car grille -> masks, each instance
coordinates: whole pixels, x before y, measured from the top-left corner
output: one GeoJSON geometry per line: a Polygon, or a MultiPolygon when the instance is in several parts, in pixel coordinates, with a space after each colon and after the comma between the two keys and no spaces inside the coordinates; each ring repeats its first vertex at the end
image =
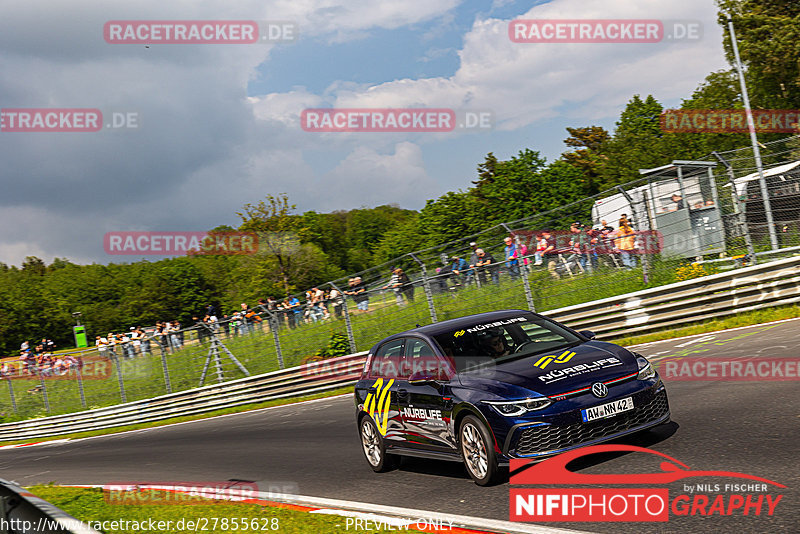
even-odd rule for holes
{"type": "Polygon", "coordinates": [[[638,427],[659,419],[669,412],[666,390],[661,390],[648,402],[631,410],[608,419],[600,420],[589,423],[578,423],[566,425],[544,425],[528,428],[522,431],[515,450],[515,455],[523,456],[557,450],[592,441],[638,427]]]}

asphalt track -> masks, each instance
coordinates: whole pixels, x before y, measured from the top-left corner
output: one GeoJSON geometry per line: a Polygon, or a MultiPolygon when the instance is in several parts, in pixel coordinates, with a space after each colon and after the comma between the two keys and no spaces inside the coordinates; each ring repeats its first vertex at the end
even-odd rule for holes
{"type": "MultiPolygon", "coordinates": [[[[233,479],[256,481],[262,489],[282,486],[302,495],[341,499],[505,520],[509,513],[509,483],[487,488],[478,487],[468,479],[461,464],[406,458],[399,470],[377,475],[369,469],[360,451],[351,400],[348,396],[157,428],[36,447],[0,450],[0,477],[21,483],[100,484],[124,481],[222,481],[233,479]]],[[[741,516],[673,516],[668,523],[547,523],[551,526],[598,532],[800,532],[800,508],[797,489],[800,485],[800,381],[746,382],[695,382],[666,380],[674,423],[622,442],[658,450],[698,470],[735,471],[759,476],[785,484],[788,490],[769,489],[770,494],[784,494],[772,517],[741,516]]],[[[786,322],[639,346],[636,350],[656,360],[670,355],[690,358],[762,356],[771,358],[800,356],[800,319],[786,322]]],[[[645,473],[658,471],[658,464],[646,454],[634,453],[608,457],[582,467],[583,473],[645,473]]],[[[683,484],[740,482],[733,479],[702,478],[669,484],[670,500],[683,492],[683,484]]]]}

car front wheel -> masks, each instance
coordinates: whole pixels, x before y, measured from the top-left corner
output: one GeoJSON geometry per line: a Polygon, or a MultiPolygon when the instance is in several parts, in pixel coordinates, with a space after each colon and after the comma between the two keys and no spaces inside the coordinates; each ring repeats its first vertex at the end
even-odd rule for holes
{"type": "Polygon", "coordinates": [[[483,423],[476,417],[468,414],[462,421],[459,432],[461,453],[468,473],[475,483],[482,486],[489,485],[496,481],[498,474],[497,456],[494,450],[493,440],[489,431],[483,423]]]}
{"type": "Polygon", "coordinates": [[[374,422],[368,415],[362,418],[360,425],[360,434],[364,455],[373,471],[378,472],[385,472],[396,468],[399,464],[399,457],[386,453],[385,443],[374,422]]]}

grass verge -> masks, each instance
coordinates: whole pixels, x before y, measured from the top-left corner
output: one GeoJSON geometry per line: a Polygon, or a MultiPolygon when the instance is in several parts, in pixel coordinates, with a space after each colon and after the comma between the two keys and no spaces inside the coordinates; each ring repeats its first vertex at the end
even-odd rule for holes
{"type": "MultiPolygon", "coordinates": [[[[208,500],[209,504],[175,505],[121,505],[106,502],[101,488],[75,488],[46,485],[40,485],[27,488],[34,494],[102,532],[117,534],[152,532],[181,534],[192,531],[222,533],[239,533],[247,530],[255,532],[273,532],[305,534],[309,532],[328,533],[340,532],[345,528],[346,517],[313,514],[285,507],[208,500]]],[[[364,532],[385,532],[379,529],[359,530],[350,525],[349,531],[364,532]]]]}

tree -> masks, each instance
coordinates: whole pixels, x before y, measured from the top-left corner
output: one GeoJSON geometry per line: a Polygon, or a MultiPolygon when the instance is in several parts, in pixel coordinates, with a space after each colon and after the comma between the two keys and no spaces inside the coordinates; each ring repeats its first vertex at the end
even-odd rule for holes
{"type": "Polygon", "coordinates": [[[578,149],[573,151],[562,153],[562,159],[569,164],[582,172],[582,183],[587,195],[593,195],[599,192],[598,179],[608,158],[601,152],[603,144],[610,138],[609,132],[599,126],[591,126],[582,128],[566,128],[571,136],[564,140],[566,145],[578,149]]]}
{"type": "Polygon", "coordinates": [[[800,4],[795,0],[718,0],[719,12],[718,19],[725,35],[723,43],[729,64],[734,65],[734,56],[727,25],[727,13],[731,14],[741,58],[746,68],[747,85],[754,108],[776,108],[797,109],[800,105],[800,26],[800,4]]]}

